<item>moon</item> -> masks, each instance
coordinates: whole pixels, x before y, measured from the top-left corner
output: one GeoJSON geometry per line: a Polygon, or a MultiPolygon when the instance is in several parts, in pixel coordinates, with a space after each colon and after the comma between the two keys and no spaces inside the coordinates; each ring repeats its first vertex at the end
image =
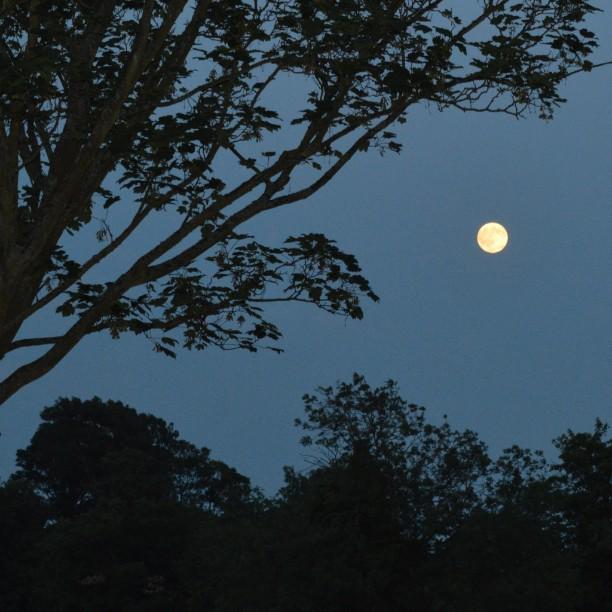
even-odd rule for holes
{"type": "Polygon", "coordinates": [[[481,226],[478,231],[476,240],[480,248],[487,253],[493,254],[501,252],[508,245],[509,236],[507,231],[504,226],[496,222],[488,222],[481,226]]]}

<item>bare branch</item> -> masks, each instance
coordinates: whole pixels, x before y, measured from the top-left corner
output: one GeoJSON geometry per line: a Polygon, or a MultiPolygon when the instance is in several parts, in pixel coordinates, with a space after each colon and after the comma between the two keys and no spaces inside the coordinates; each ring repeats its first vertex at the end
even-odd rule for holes
{"type": "Polygon", "coordinates": [[[574,75],[580,73],[590,72],[594,69],[606,66],[612,65],[612,61],[608,61],[604,62],[597,63],[589,64],[588,67],[583,67],[563,74],[564,78],[566,78],[574,75]]]}
{"type": "Polygon", "coordinates": [[[61,340],[62,336],[55,336],[51,337],[44,337],[34,338],[20,339],[13,342],[9,347],[9,351],[12,351],[27,347],[33,347],[54,344],[58,341],[61,340]]]}

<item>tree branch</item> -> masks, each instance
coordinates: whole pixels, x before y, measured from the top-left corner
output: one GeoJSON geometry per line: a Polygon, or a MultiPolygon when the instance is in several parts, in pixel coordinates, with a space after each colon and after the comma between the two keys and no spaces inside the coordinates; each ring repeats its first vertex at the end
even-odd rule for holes
{"type": "Polygon", "coordinates": [[[395,110],[384,119],[368,130],[351,145],[331,167],[309,186],[300,190],[278,198],[270,199],[268,204],[264,207],[266,211],[275,208],[300,200],[307,198],[316,192],[329,182],[352,157],[370,141],[373,137],[392,123],[405,111],[411,101],[403,101],[395,110]]]}
{"type": "Polygon", "coordinates": [[[7,352],[10,352],[21,348],[28,347],[32,347],[45,345],[54,344],[59,340],[61,340],[62,336],[54,336],[52,337],[44,337],[34,338],[20,339],[12,342],[7,352]]]}
{"type": "Polygon", "coordinates": [[[136,214],[128,225],[118,236],[102,249],[79,267],[78,271],[66,279],[21,313],[19,317],[3,325],[1,329],[7,329],[16,324],[24,320],[47,305],[62,294],[76,282],[82,278],[87,272],[118,248],[134,231],[152,210],[152,207],[143,207],[136,214]]]}
{"type": "Polygon", "coordinates": [[[131,92],[134,85],[142,74],[146,66],[146,60],[150,58],[145,52],[147,47],[151,23],[152,13],[156,0],[146,0],[144,5],[137,35],[130,55],[125,64],[123,73],[119,80],[115,96],[109,105],[101,111],[99,123],[92,129],[89,146],[93,150],[97,150],[104,140],[115,123],[122,107],[131,92]]]}
{"type": "Polygon", "coordinates": [[[587,69],[583,67],[566,73],[562,76],[565,78],[572,76],[579,73],[589,72],[593,69],[602,67],[612,65],[612,60],[604,62],[589,65],[587,69]]]}

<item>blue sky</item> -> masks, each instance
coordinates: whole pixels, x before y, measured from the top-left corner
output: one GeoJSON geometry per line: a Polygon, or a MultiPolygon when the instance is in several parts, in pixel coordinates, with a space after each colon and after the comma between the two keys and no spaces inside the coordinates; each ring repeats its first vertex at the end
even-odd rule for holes
{"type": "MultiPolygon", "coordinates": [[[[336,239],[341,248],[356,255],[381,302],[365,304],[365,320],[348,322],[305,305],[278,305],[268,311],[282,329],[284,353],[180,352],[176,362],[153,353],[147,341],[128,337],[117,342],[105,336],[88,337],[50,374],[26,388],[0,408],[0,479],[12,471],[15,449],[25,446],[37,426],[39,411],[60,396],[114,398],[173,422],[184,438],[207,447],[272,494],[282,482],[282,465],[305,466],[292,420],[302,412],[301,395],[360,372],[375,386],[390,378],[398,381],[403,398],[426,406],[433,421],[447,414],[453,426],[475,429],[495,452],[514,443],[550,451],[550,440],[567,429],[589,430],[597,416],[612,421],[612,170],[612,67],[573,78],[562,90],[568,101],[548,124],[533,116],[521,122],[502,115],[470,114],[417,107],[408,114],[408,122],[397,130],[405,151],[399,156],[370,153],[354,160],[334,182],[311,199],[260,218],[246,228],[264,243],[279,244],[290,234],[317,231],[336,239]],[[484,255],[474,243],[477,227],[489,220],[501,221],[510,231],[510,246],[498,256],[484,255]]],[[[603,40],[599,58],[612,58],[611,32],[595,27],[603,40]]],[[[277,95],[290,97],[296,92],[280,90],[277,95]]]]}

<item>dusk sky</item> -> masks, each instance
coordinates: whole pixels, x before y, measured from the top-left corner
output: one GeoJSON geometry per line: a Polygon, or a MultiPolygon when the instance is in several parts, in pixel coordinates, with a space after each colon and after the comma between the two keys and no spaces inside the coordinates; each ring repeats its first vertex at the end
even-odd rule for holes
{"type": "MultiPolygon", "coordinates": [[[[569,429],[590,431],[596,417],[612,421],[612,70],[612,66],[572,78],[561,91],[569,100],[547,124],[533,115],[520,122],[507,116],[414,107],[397,131],[405,149],[400,156],[371,151],[354,160],[329,186],[307,201],[268,214],[246,228],[265,244],[280,245],[288,235],[321,231],[357,257],[381,302],[365,304],[364,321],[343,320],[304,304],[282,304],[267,311],[283,332],[283,354],[180,350],[175,361],[154,353],[146,340],[127,336],[116,342],[105,334],[87,338],[52,372],[20,392],[0,408],[0,478],[7,478],[14,466],[15,449],[26,446],[38,423],[40,410],[60,396],[113,398],[172,422],[184,438],[211,449],[214,456],[237,468],[270,494],[282,484],[282,465],[306,466],[293,419],[302,415],[302,395],[360,372],[373,387],[394,378],[405,400],[427,406],[429,417],[437,423],[445,413],[454,427],[474,429],[495,453],[512,444],[544,449],[553,458],[551,439],[569,429]],[[480,224],[493,220],[504,224],[511,235],[508,247],[500,254],[488,255],[479,250],[474,239],[480,224]]],[[[591,24],[602,40],[595,62],[612,58],[609,14],[591,24]]],[[[296,92],[286,87],[274,95],[291,97],[296,92]]]]}

